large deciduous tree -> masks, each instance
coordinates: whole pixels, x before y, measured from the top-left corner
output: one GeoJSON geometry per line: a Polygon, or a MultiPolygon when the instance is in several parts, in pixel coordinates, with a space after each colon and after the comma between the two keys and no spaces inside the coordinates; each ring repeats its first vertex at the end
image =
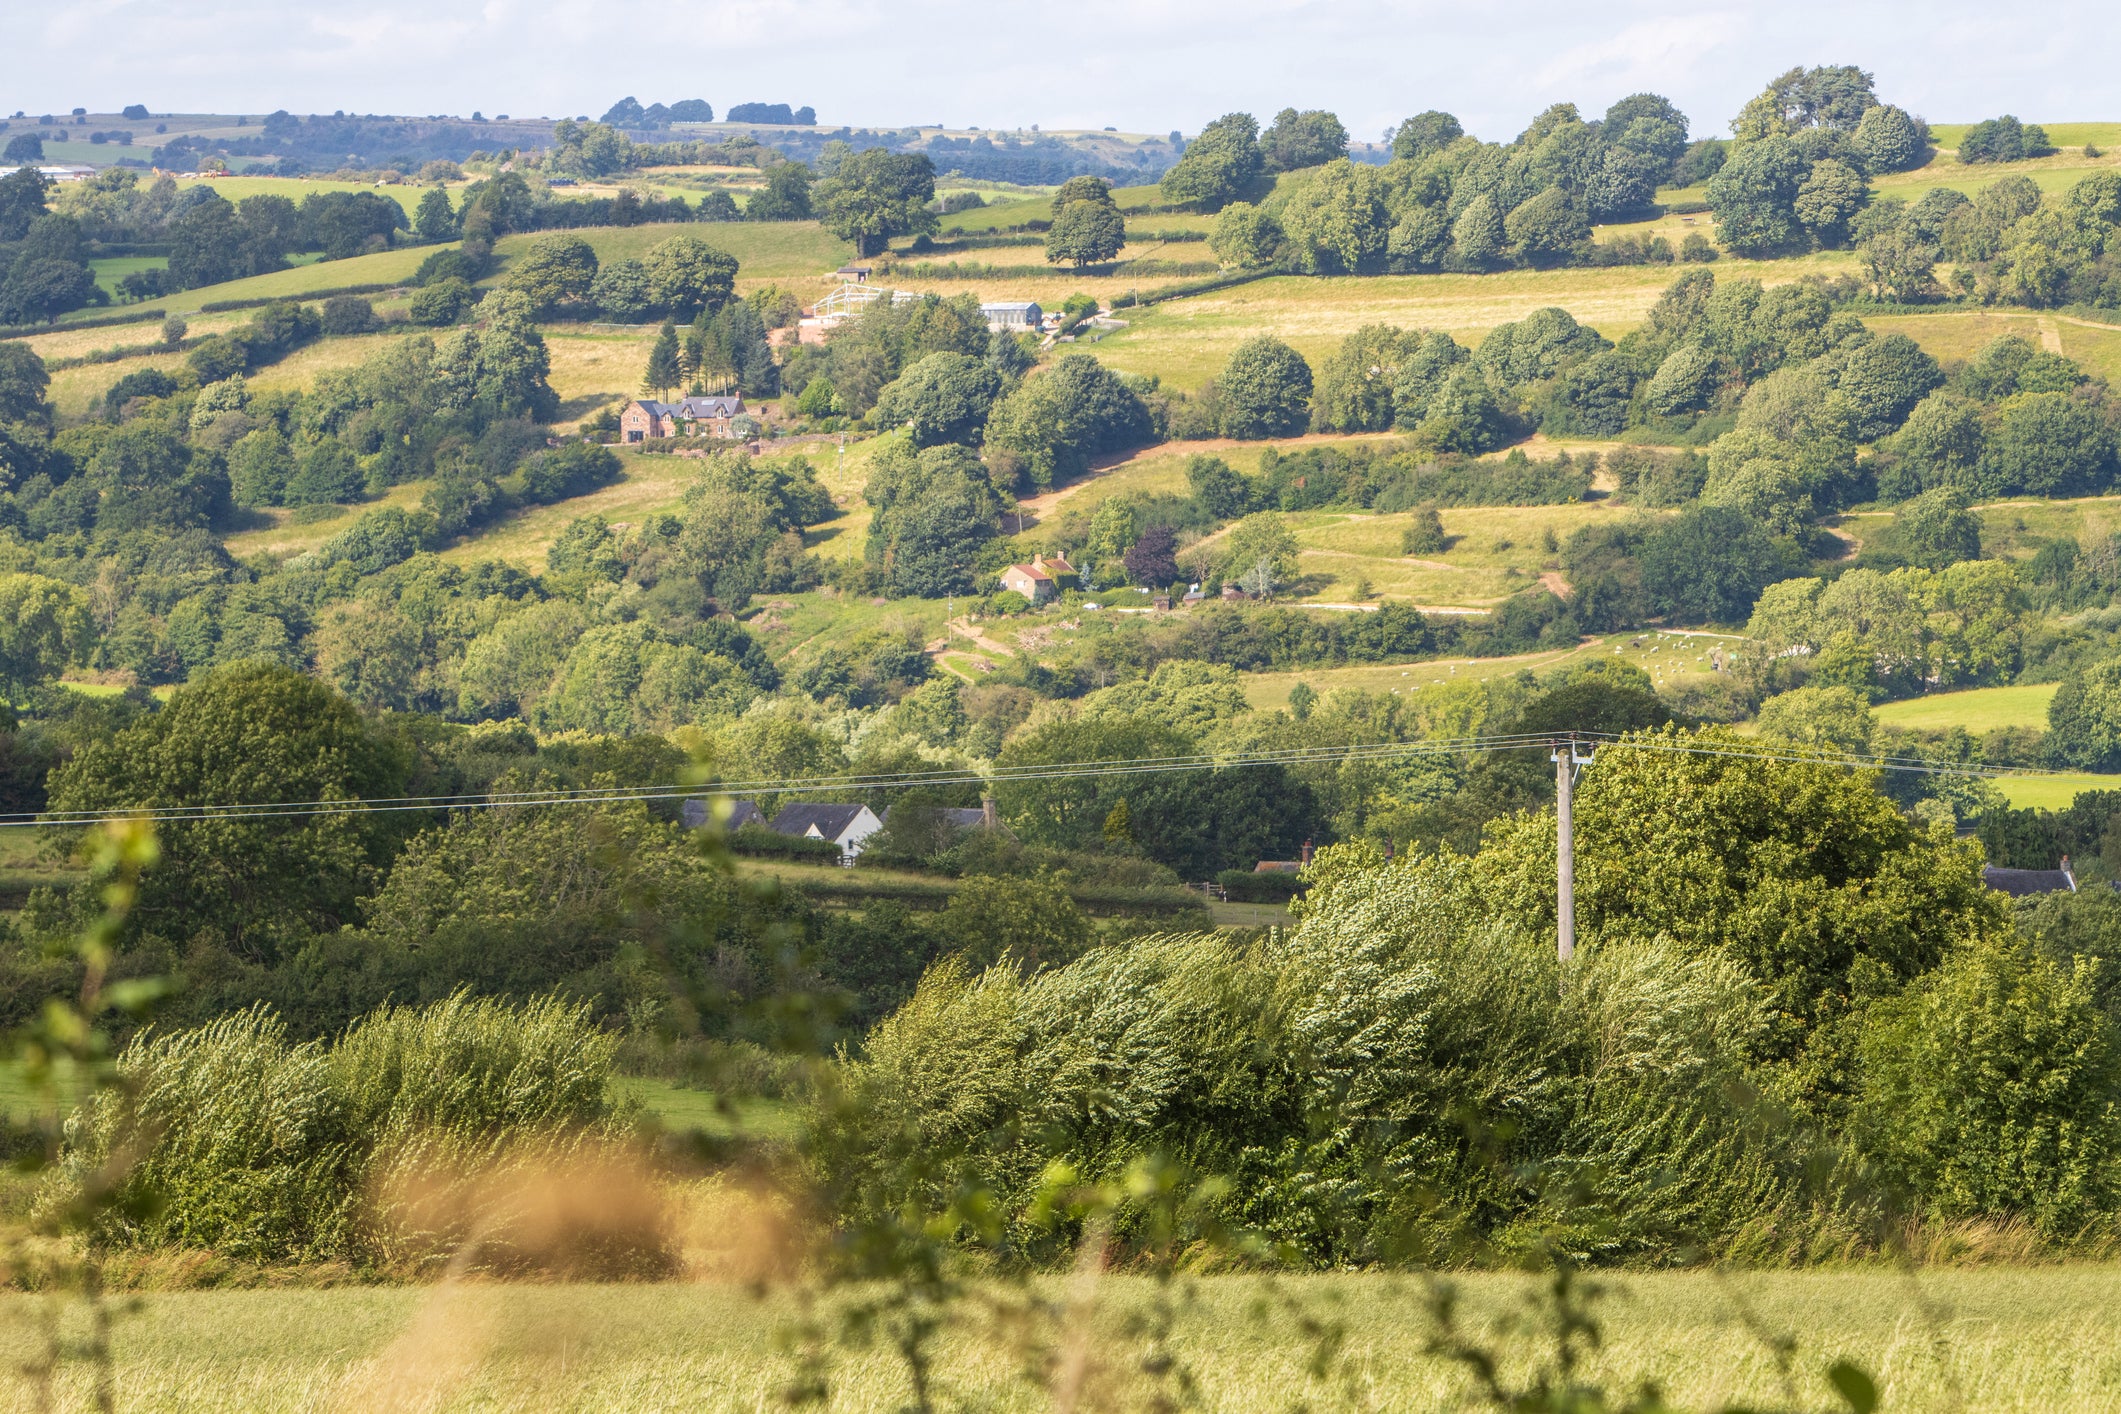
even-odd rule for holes
{"type": "Polygon", "coordinates": [[[878,254],[897,236],[933,233],[939,226],[939,215],[927,207],[934,195],[934,166],[927,156],[916,153],[893,153],[878,146],[843,156],[834,170],[813,185],[810,196],[819,219],[830,232],[855,244],[860,255],[878,254]]]}
{"type": "Polygon", "coordinates": [[[167,821],[159,827],[162,861],[145,875],[130,927],[181,948],[211,939],[248,962],[270,964],[311,935],[353,921],[355,900],[372,890],[380,869],[411,817],[373,812],[350,802],[404,795],[407,761],[401,750],[374,733],[351,704],[316,679],[283,667],[250,662],[223,669],[176,692],[163,710],[84,750],[52,777],[51,805],[64,812],[348,801],[344,810],[314,810],[275,817],[167,821]]]}
{"type": "Polygon", "coordinates": [[[1167,201],[1215,213],[1231,202],[1253,196],[1264,167],[1257,140],[1257,121],[1245,113],[1230,113],[1208,124],[1161,179],[1160,188],[1167,201]]]}
{"type": "Polygon", "coordinates": [[[1272,336],[1260,335],[1243,343],[1233,354],[1218,381],[1222,404],[1224,434],[1244,440],[1297,435],[1309,427],[1313,378],[1309,365],[1295,349],[1272,336]]]}

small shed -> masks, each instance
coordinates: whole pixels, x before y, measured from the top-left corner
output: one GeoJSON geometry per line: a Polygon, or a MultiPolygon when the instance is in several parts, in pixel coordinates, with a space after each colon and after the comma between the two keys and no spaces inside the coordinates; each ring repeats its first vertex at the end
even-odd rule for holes
{"type": "Polygon", "coordinates": [[[1021,332],[1036,332],[1042,327],[1044,312],[1036,302],[1024,301],[984,302],[980,307],[990,330],[1021,332]]]}

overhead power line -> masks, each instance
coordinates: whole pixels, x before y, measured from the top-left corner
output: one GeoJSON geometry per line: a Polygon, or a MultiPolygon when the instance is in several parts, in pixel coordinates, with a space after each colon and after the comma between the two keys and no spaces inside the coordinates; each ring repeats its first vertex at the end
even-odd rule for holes
{"type": "Polygon", "coordinates": [[[43,826],[79,827],[110,820],[138,820],[173,824],[354,814],[593,805],[765,795],[846,793],[890,789],[1180,773],[1262,766],[1386,762],[1552,748],[1562,740],[1662,753],[1765,760],[1977,778],[2068,774],[2037,768],[2014,768],[1747,743],[1704,742],[1698,738],[1587,732],[1478,735],[1407,742],[1305,747],[1216,755],[1210,753],[995,767],[982,771],[957,766],[918,771],[660,784],[635,787],[557,788],[444,795],[147,805],[135,808],[0,815],[0,828],[43,826]]]}

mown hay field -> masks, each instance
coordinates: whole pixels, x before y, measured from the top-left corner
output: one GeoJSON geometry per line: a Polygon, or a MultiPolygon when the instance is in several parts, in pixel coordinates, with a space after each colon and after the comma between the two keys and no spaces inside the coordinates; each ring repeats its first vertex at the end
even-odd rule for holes
{"type": "MultiPolygon", "coordinates": [[[[112,1338],[119,1407],[137,1411],[277,1411],[386,1408],[624,1411],[769,1408],[797,1370],[781,1341],[801,1309],[784,1291],[757,1296],[736,1284],[502,1285],[150,1293],[118,1321],[112,1338]]],[[[1837,1408],[1824,1369],[1844,1358],[1870,1371],[1894,1414],[1966,1409],[2021,1414],[2111,1410],[2121,1395],[2121,1326],[2110,1318],[2121,1276],[2112,1266],[2025,1269],[1640,1274],[1600,1278],[1605,1339],[1582,1373],[1619,1390],[1653,1380],[1679,1408],[1727,1404],[1837,1408]],[[1787,1377],[1762,1336],[1796,1342],[1787,1377]]],[[[1432,1325],[1417,1281],[1368,1273],[1285,1278],[1219,1277],[1184,1283],[1172,1351],[1198,1386],[1198,1408],[1240,1414],[1297,1407],[1456,1408],[1472,1393],[1465,1373],[1422,1351],[1432,1325]],[[1322,1376],[1309,1368],[1312,1344],[1296,1331],[1296,1310],[1342,1329],[1345,1344],[1322,1376]]],[[[1069,1291],[1058,1279],[1035,1284],[1036,1296],[1080,1301],[1074,1323],[1032,1326],[1044,1340],[1075,1338],[1086,1355],[1094,1407],[1132,1407],[1153,1393],[1138,1370],[1143,1347],[1127,1325],[1152,1309],[1153,1285],[1140,1277],[1109,1277],[1069,1291]]],[[[938,1342],[937,1405],[1026,1412],[1055,1406],[1022,1378],[1027,1350],[971,1311],[938,1342]]],[[[912,1394],[885,1341],[841,1353],[827,1366],[836,1410],[900,1407],[912,1394]]],[[[1523,1276],[1460,1277],[1464,1329],[1484,1335],[1520,1314],[1533,1286],[1523,1276]]],[[[0,1299],[0,1350],[13,1399],[28,1401],[17,1367],[33,1352],[31,1297],[0,1299]]],[[[1506,1345],[1505,1377],[1521,1379],[1540,1349],[1522,1337],[1506,1345]]],[[[61,1408],[87,1403],[86,1370],[71,1364],[60,1381],[61,1408]]]]}

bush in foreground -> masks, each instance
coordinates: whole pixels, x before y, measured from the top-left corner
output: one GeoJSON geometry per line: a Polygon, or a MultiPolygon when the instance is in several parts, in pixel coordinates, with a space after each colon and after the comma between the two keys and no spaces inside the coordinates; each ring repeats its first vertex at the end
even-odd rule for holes
{"type": "Polygon", "coordinates": [[[203,1027],[137,1038],[117,1063],[131,1090],[103,1091],[68,1120],[64,1168],[46,1204],[62,1204],[118,1153],[139,1151],[98,1236],[114,1246],[201,1248],[246,1261],[344,1262],[362,1268],[418,1269],[471,1242],[488,1266],[558,1265],[585,1275],[650,1275],[665,1271],[670,1261],[652,1213],[622,1200],[620,1126],[606,1089],[616,1037],[592,1026],[587,1009],[547,999],[518,1008],[459,995],[428,1007],[380,1009],[330,1043],[290,1043],[285,1025],[259,1007],[203,1027]],[[623,1220],[596,1219],[568,1194],[593,1170],[623,1220]]]}

